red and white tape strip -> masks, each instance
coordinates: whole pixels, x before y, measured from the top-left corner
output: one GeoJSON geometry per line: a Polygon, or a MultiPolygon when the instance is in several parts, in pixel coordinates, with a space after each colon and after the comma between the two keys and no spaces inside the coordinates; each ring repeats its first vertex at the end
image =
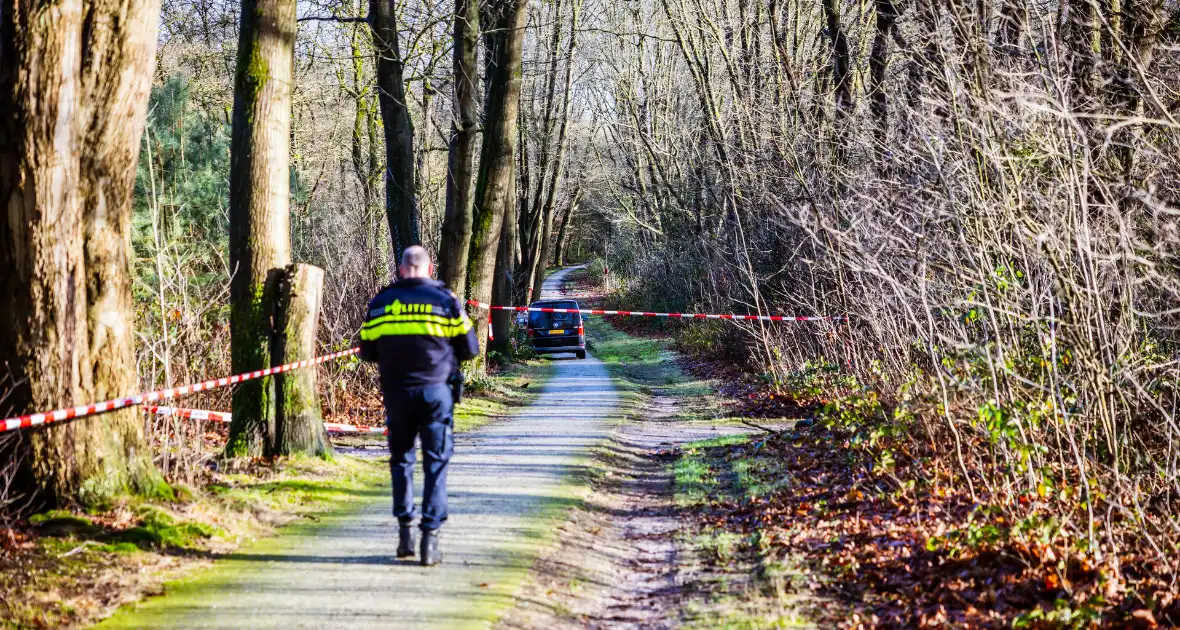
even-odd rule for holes
{"type": "Polygon", "coordinates": [[[749,321],[754,320],[779,322],[784,321],[842,321],[847,319],[843,315],[832,316],[783,316],[726,314],[670,313],[591,309],[572,309],[541,307],[509,306],[496,306],[472,300],[468,300],[469,305],[492,310],[502,310],[520,312],[573,313],[595,315],[604,315],[681,318],[686,319],[712,319],[749,321]]]}
{"type": "MultiPolygon", "coordinates": [[[[198,420],[203,420],[221,423],[231,423],[233,414],[205,410],[155,406],[143,406],[145,412],[166,416],[173,416],[198,420]]],[[[328,433],[347,434],[378,434],[383,435],[387,433],[387,429],[383,427],[370,427],[338,423],[324,422],[324,426],[328,433]]]]}
{"type": "Polygon", "coordinates": [[[154,406],[144,406],[143,410],[148,413],[164,416],[173,416],[198,420],[204,420],[222,423],[230,423],[232,420],[232,414],[205,410],[170,407],[154,406]]]}
{"type": "Polygon", "coordinates": [[[359,352],[359,348],[354,347],[344,351],[333,353],[312,359],[264,369],[252,372],[214,379],[181,387],[164,389],[87,405],[9,418],[0,421],[0,433],[80,418],[130,406],[171,399],[202,391],[206,391],[242,382],[319,364],[359,352]]]}

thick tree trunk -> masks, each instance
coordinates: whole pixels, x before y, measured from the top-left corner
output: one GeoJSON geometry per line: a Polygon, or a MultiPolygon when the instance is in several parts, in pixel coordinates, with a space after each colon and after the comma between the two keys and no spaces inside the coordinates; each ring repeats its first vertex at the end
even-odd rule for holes
{"type": "Polygon", "coordinates": [[[379,102],[384,129],[385,150],[386,214],[394,253],[399,261],[404,248],[420,243],[419,220],[415,192],[413,139],[414,133],[404,89],[403,64],[399,47],[397,25],[394,2],[386,0],[370,0],[370,24],[377,57],[377,81],[379,102]]]}
{"type": "Polygon", "coordinates": [[[461,294],[465,292],[467,265],[472,229],[472,211],[473,163],[476,135],[478,131],[477,103],[479,24],[479,0],[456,0],[453,33],[453,69],[454,75],[452,132],[448,152],[448,177],[446,195],[446,206],[438,261],[439,277],[452,291],[461,294]]]}
{"type": "MultiPolygon", "coordinates": [[[[512,303],[515,283],[515,251],[517,247],[517,215],[511,201],[516,199],[516,178],[514,177],[508,198],[509,202],[503,222],[495,267],[495,275],[493,285],[493,304],[507,305],[512,303]]],[[[493,340],[490,344],[491,348],[507,357],[511,355],[510,326],[514,311],[492,311],[493,340]]]]}
{"type": "MultiPolygon", "coordinates": [[[[6,217],[0,221],[0,328],[0,353],[15,384],[6,395],[4,415],[43,411],[132,393],[137,386],[131,333],[130,234],[132,191],[155,56],[159,2],[130,0],[88,2],[73,0],[50,5],[0,4],[0,111],[4,112],[0,136],[0,197],[6,217]]],[[[23,465],[16,490],[34,492],[38,503],[56,505],[101,503],[129,490],[151,493],[162,483],[150,460],[136,411],[125,410],[56,426],[9,442],[0,457],[17,457],[23,465]]]]}
{"type": "MultiPolygon", "coordinates": [[[[473,227],[467,277],[467,294],[472,299],[487,303],[491,297],[495,262],[504,215],[511,208],[517,137],[517,116],[519,105],[525,10],[528,0],[492,0],[488,13],[492,18],[485,39],[488,68],[485,107],[485,127],[474,200],[473,227]]],[[[482,355],[487,343],[487,317],[482,311],[474,310],[472,316],[480,342],[482,355]]]]}
{"type": "MultiPolygon", "coordinates": [[[[242,0],[231,145],[230,194],[231,334],[233,372],[242,373],[270,367],[271,353],[273,295],[269,280],[272,271],[290,264],[289,215],[289,156],[293,46],[296,29],[296,0],[242,0]]],[[[240,383],[233,393],[233,418],[226,450],[228,456],[266,455],[273,452],[275,399],[273,376],[240,383]]]]}
{"type": "MultiPolygon", "coordinates": [[[[87,38],[82,66],[84,118],[89,125],[83,132],[81,171],[82,198],[86,232],[85,251],[88,314],[89,354],[93,386],[89,396],[96,401],[110,399],[138,389],[135,351],[131,237],[134,186],[156,58],[159,0],[93,0],[87,4],[87,20],[82,29],[87,38]]],[[[117,452],[132,488],[151,494],[161,482],[146,447],[140,411],[128,408],[101,419],[107,449],[117,452]]],[[[111,462],[103,451],[88,450],[92,470],[110,470],[111,462]]]]}
{"type": "MultiPolygon", "coordinates": [[[[276,332],[272,365],[279,365],[312,359],[316,356],[316,342],[324,274],[321,268],[303,264],[291,264],[284,269],[277,286],[276,332]]],[[[280,374],[276,378],[276,455],[310,454],[319,456],[333,452],[324,427],[317,385],[317,368],[309,367],[280,374]]]]}
{"type": "Polygon", "coordinates": [[[519,262],[514,269],[512,301],[513,305],[524,305],[528,303],[533,267],[533,259],[538,233],[537,215],[531,212],[529,200],[531,192],[530,177],[529,152],[526,136],[528,128],[527,119],[523,110],[518,110],[518,158],[514,197],[517,205],[510,210],[517,216],[517,240],[516,247],[519,253],[519,262]]]}

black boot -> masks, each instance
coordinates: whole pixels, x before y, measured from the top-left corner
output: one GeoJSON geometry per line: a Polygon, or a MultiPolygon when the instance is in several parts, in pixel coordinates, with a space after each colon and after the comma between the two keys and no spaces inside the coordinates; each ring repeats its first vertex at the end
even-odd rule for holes
{"type": "Polygon", "coordinates": [[[414,546],[415,542],[412,527],[408,525],[401,525],[399,528],[399,542],[396,554],[398,558],[406,558],[415,556],[414,546]]]}
{"type": "Polygon", "coordinates": [[[441,562],[442,557],[439,548],[439,534],[438,530],[423,530],[420,549],[420,562],[422,566],[432,566],[441,562]]]}

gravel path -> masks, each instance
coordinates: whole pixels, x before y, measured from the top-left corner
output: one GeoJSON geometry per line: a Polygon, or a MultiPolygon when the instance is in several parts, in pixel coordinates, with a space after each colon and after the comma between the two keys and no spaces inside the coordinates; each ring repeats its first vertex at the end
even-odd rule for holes
{"type": "MultiPolygon", "coordinates": [[[[386,487],[377,492],[355,513],[330,517],[314,525],[298,527],[218,561],[211,570],[168,588],[168,594],[118,614],[100,627],[167,628],[441,628],[486,627],[508,606],[554,526],[554,518],[562,507],[573,504],[577,484],[570,476],[590,463],[590,450],[609,434],[610,419],[618,416],[619,395],[601,362],[590,360],[555,359],[555,373],[536,402],[511,418],[459,436],[450,474],[450,519],[441,536],[444,564],[430,569],[395,559],[396,531],[386,487]]],[[[568,268],[547,279],[546,292],[556,292],[568,268]]]]}

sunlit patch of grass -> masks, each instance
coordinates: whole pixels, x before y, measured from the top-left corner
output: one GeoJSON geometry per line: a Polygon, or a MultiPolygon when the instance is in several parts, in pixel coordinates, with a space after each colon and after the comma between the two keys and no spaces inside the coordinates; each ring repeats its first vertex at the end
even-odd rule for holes
{"type": "Polygon", "coordinates": [[[667,338],[632,336],[615,328],[600,317],[589,316],[584,318],[588,341],[588,347],[593,355],[604,363],[608,369],[624,386],[625,394],[641,397],[656,395],[676,398],[680,404],[677,419],[684,420],[712,419],[715,415],[715,404],[709,400],[713,392],[708,382],[688,376],[676,364],[677,353],[670,349],[671,340],[667,338]]]}
{"type": "Polygon", "coordinates": [[[775,492],[790,486],[790,478],[783,463],[776,458],[771,457],[740,458],[732,463],[731,467],[744,498],[768,497],[775,492]]]}
{"type": "Polygon", "coordinates": [[[673,468],[675,487],[675,499],[678,506],[687,507],[702,505],[708,502],[723,482],[718,476],[729,473],[725,466],[719,466],[716,458],[709,455],[711,449],[743,443],[749,440],[748,436],[734,435],[714,438],[688,444],[682,447],[681,456],[674,461],[673,468]]]}
{"type": "MultiPolygon", "coordinates": [[[[798,559],[782,556],[760,530],[744,533],[729,531],[706,520],[683,534],[681,540],[707,568],[704,579],[710,596],[707,601],[696,601],[687,609],[688,628],[784,628],[815,627],[804,612],[805,574],[798,559]]],[[[789,485],[789,478],[771,456],[759,456],[758,442],[765,436],[744,434],[720,437],[688,444],[682,447],[681,455],[673,464],[676,504],[682,508],[706,513],[723,503],[739,503],[766,496],[789,485]]]]}

